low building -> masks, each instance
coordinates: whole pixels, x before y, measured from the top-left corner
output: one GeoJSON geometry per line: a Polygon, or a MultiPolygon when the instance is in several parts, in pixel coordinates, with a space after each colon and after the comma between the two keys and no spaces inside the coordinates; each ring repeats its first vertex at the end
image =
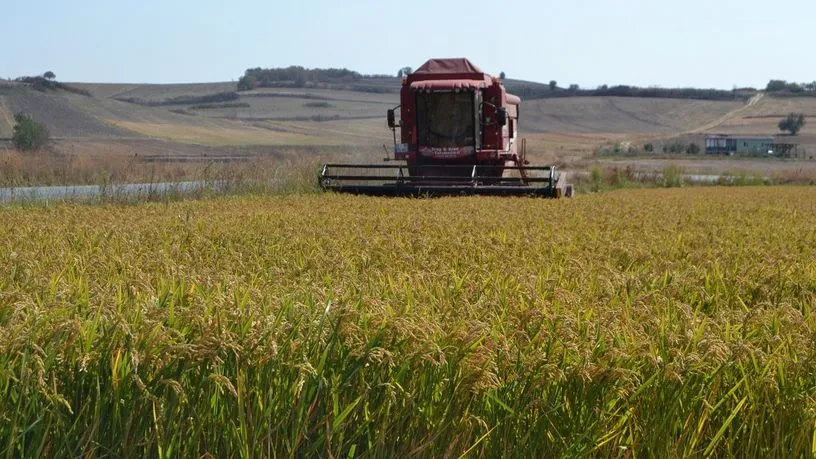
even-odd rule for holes
{"type": "Polygon", "coordinates": [[[709,154],[722,154],[731,155],[735,154],[758,155],[763,155],[774,154],[774,150],[775,140],[773,136],[756,136],[734,135],[708,135],[705,141],[705,151],[709,154]]]}

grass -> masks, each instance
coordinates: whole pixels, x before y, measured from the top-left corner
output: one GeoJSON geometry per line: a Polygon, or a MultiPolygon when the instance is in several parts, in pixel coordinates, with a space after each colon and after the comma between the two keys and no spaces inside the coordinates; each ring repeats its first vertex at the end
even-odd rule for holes
{"type": "MultiPolygon", "coordinates": [[[[602,167],[598,164],[594,164],[589,169],[588,174],[577,174],[570,177],[572,183],[578,193],[592,193],[629,188],[663,187],[668,188],[681,187],[692,183],[686,181],[684,169],[671,163],[660,172],[643,172],[630,167],[602,167]]],[[[723,178],[721,185],[739,185],[743,186],[764,184],[744,181],[729,181],[723,178]]]]}
{"type": "Polygon", "coordinates": [[[311,119],[289,120],[260,120],[247,122],[219,119],[201,119],[197,117],[184,116],[182,121],[196,124],[187,124],[180,122],[136,122],[108,120],[111,125],[154,138],[189,144],[212,146],[253,145],[276,145],[335,146],[374,145],[391,142],[388,131],[378,119],[344,120],[332,118],[313,118],[326,120],[318,122],[311,119]]]}
{"type": "Polygon", "coordinates": [[[671,188],[689,186],[709,186],[713,185],[726,186],[801,185],[812,185],[816,183],[816,177],[810,169],[783,169],[770,173],[748,172],[744,170],[734,170],[710,171],[706,173],[693,173],[682,166],[673,162],[668,162],[660,171],[645,169],[631,163],[627,164],[603,165],[598,163],[587,165],[588,172],[570,175],[570,180],[578,193],[592,193],[629,188],[647,188],[660,187],[671,188]]]}
{"type": "Polygon", "coordinates": [[[72,201],[133,202],[177,200],[183,198],[201,198],[214,195],[258,193],[278,195],[315,192],[318,188],[316,176],[321,164],[320,158],[301,159],[297,161],[284,161],[257,157],[244,161],[225,162],[153,163],[141,163],[138,157],[105,156],[101,158],[53,155],[42,152],[24,155],[0,150],[0,187],[11,188],[14,195],[13,201],[31,201],[43,198],[40,190],[29,191],[24,188],[42,186],[90,185],[99,187],[100,192],[92,196],[68,195],[63,199],[72,201]],[[140,190],[131,192],[122,188],[130,184],[142,184],[140,190]]]}
{"type": "Polygon", "coordinates": [[[0,137],[6,137],[10,138],[13,134],[14,120],[14,115],[8,108],[4,100],[4,96],[0,95],[0,137]]]}
{"type": "Polygon", "coordinates": [[[293,132],[272,131],[263,128],[235,123],[233,125],[210,123],[211,124],[193,125],[144,122],[116,121],[110,120],[111,124],[131,131],[150,136],[179,142],[209,145],[232,145],[239,144],[262,145],[309,144],[320,144],[318,140],[302,134],[293,132]]]}
{"type": "Polygon", "coordinates": [[[5,456],[321,456],[325,457],[596,456],[812,456],[816,422],[816,323],[811,309],[816,302],[816,256],[811,229],[816,227],[816,189],[792,187],[625,190],[558,201],[492,198],[386,199],[333,195],[247,196],[136,205],[17,205],[0,209],[0,453],[5,456]]]}

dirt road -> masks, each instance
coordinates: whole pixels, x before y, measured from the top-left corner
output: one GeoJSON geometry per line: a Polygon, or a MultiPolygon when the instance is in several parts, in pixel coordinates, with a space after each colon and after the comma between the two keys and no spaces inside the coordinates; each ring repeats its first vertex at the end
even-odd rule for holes
{"type": "Polygon", "coordinates": [[[685,134],[696,134],[705,132],[713,129],[735,118],[763,99],[765,93],[759,93],[754,96],[744,105],[734,110],[715,120],[698,127],[692,130],[685,132],[685,134]]]}

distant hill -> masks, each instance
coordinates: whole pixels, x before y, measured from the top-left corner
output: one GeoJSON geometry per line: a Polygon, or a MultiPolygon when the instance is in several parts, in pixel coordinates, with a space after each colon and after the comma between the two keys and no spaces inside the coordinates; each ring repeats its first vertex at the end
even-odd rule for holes
{"type": "MultiPolygon", "coordinates": [[[[155,152],[194,151],[203,148],[265,146],[276,151],[310,151],[322,147],[342,147],[372,159],[381,158],[383,144],[391,145],[391,133],[385,125],[385,111],[398,104],[398,90],[402,80],[391,77],[373,77],[329,87],[279,87],[237,91],[235,82],[157,85],[69,83],[78,91],[54,90],[38,91],[29,84],[0,82],[0,137],[10,138],[14,113],[22,111],[45,123],[60,145],[84,148],[93,143],[98,151],[125,151],[138,153],[147,140],[155,152]],[[359,85],[378,85],[378,91],[361,90],[359,85]]],[[[776,122],[790,111],[804,112],[807,117],[816,117],[816,98],[753,98],[749,104],[740,99],[719,101],[652,97],[616,97],[603,95],[535,98],[524,94],[549,91],[549,85],[509,79],[505,81],[509,90],[522,96],[520,131],[530,139],[532,151],[564,150],[579,155],[588,155],[603,142],[631,139],[664,138],[692,133],[699,136],[707,132],[769,135],[777,133],[776,122]]],[[[800,135],[790,139],[816,152],[816,121],[809,121],[800,135]]]]}
{"type": "MultiPolygon", "coordinates": [[[[380,93],[398,92],[401,85],[401,78],[381,75],[367,76],[348,69],[309,69],[299,66],[291,66],[284,68],[258,68],[247,69],[236,85],[237,91],[243,91],[266,88],[330,89],[380,93]]],[[[757,93],[756,89],[748,88],[729,90],[691,88],[666,88],[652,87],[646,88],[624,85],[609,86],[604,85],[595,89],[581,89],[576,85],[572,85],[567,88],[558,87],[554,81],[552,85],[535,82],[505,78],[504,83],[509,92],[526,99],[577,97],[625,97],[712,100],[726,101],[730,100],[747,101],[757,93]]]]}

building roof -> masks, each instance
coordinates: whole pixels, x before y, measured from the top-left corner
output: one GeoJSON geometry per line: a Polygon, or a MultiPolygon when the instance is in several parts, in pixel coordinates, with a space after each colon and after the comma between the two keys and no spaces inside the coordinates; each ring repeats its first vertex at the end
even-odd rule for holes
{"type": "Polygon", "coordinates": [[[706,139],[717,138],[729,139],[742,140],[773,140],[776,138],[771,135],[764,135],[766,136],[758,135],[738,135],[716,134],[711,134],[706,136],[706,139]]]}

